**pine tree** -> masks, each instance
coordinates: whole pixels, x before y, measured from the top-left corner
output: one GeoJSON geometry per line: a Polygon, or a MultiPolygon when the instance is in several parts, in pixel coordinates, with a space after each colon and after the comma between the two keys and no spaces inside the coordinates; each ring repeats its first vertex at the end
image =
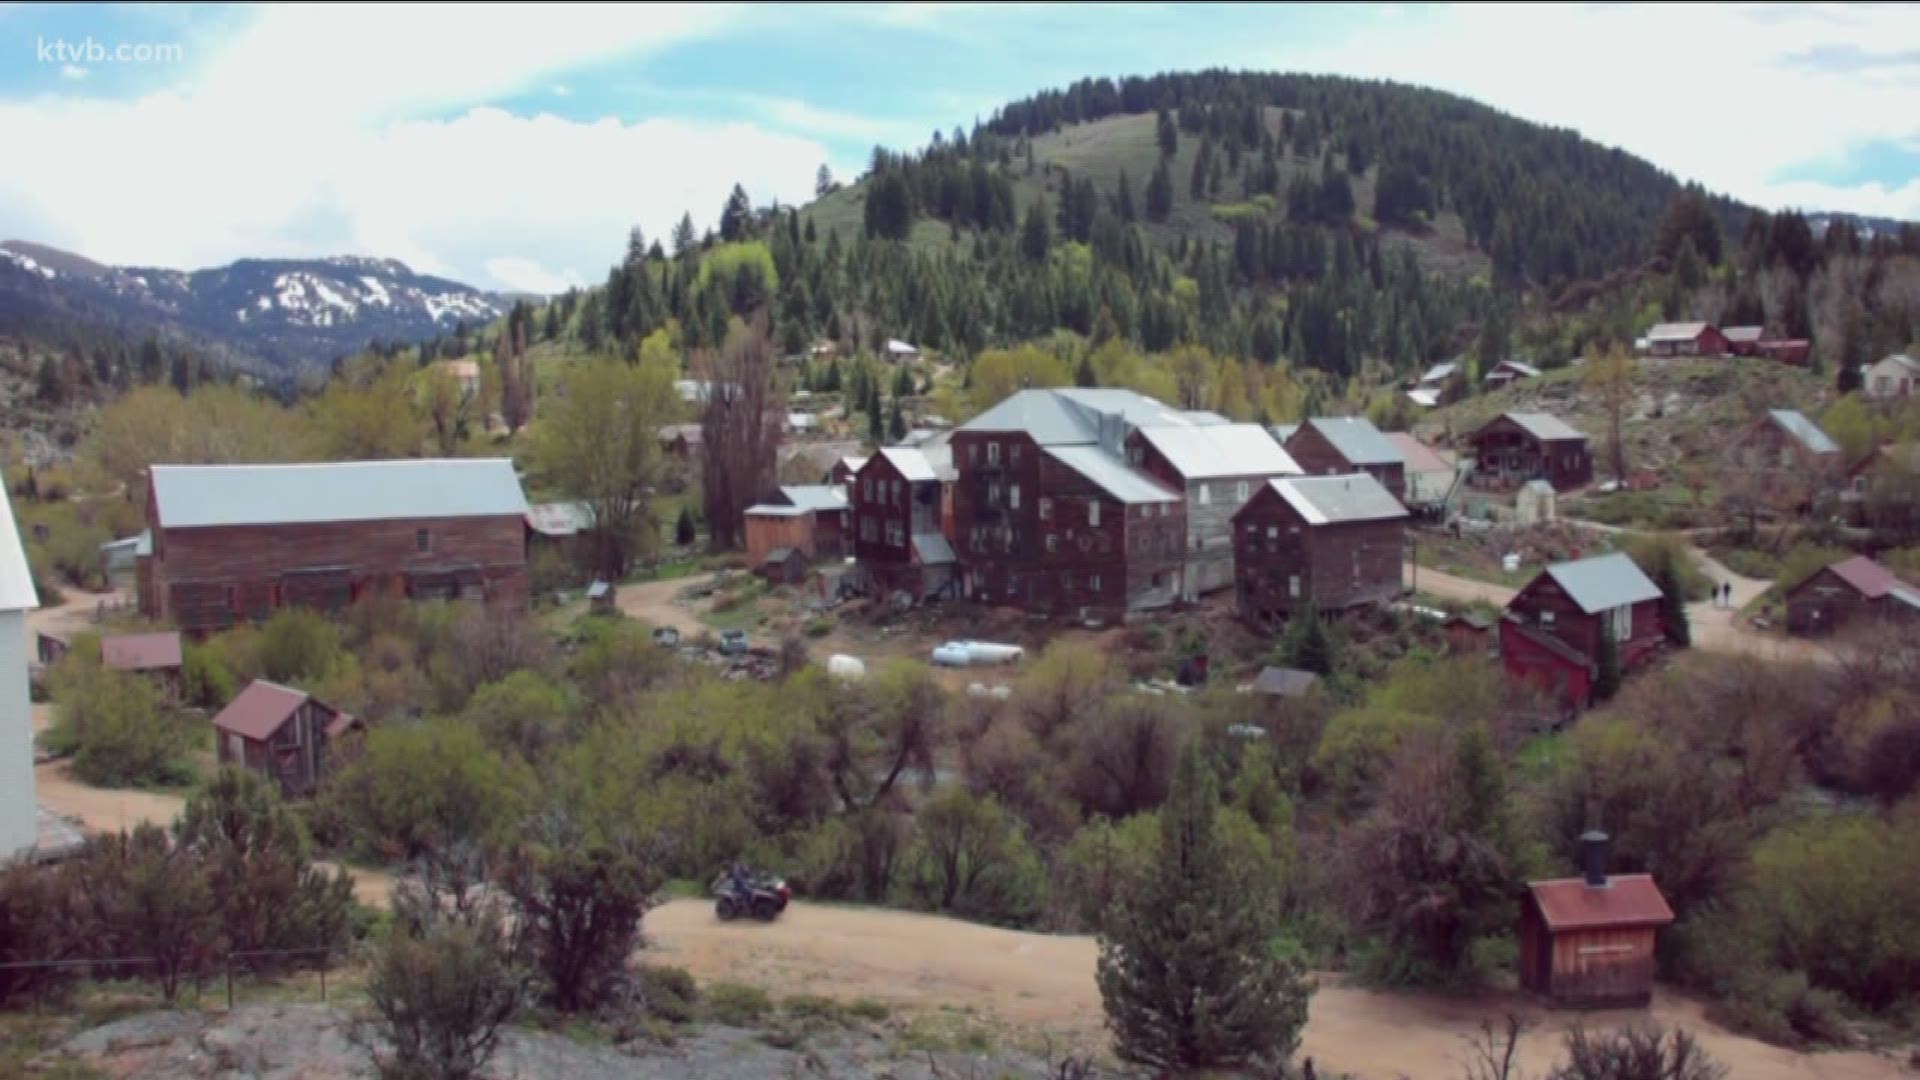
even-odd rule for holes
{"type": "Polygon", "coordinates": [[[1021,233],[1020,247],[1023,257],[1030,262],[1043,264],[1047,261],[1051,245],[1051,232],[1044,198],[1030,206],[1021,233]]]}
{"type": "Polygon", "coordinates": [[[897,443],[904,441],[907,434],[907,429],[901,405],[900,397],[897,393],[892,399],[888,425],[888,433],[892,442],[897,443]]]}
{"type": "Polygon", "coordinates": [[[647,246],[642,229],[636,225],[630,231],[624,266],[630,269],[643,265],[646,258],[647,246]]]}
{"type": "Polygon", "coordinates": [[[812,216],[809,216],[805,219],[803,233],[804,241],[808,244],[813,244],[816,240],[816,229],[812,216]]]}
{"type": "Polygon", "coordinates": [[[1097,974],[1109,1026],[1121,1059],[1167,1072],[1281,1064],[1296,1050],[1312,989],[1293,962],[1276,954],[1270,943],[1278,930],[1278,905],[1270,886],[1246,862],[1233,858],[1219,827],[1221,807],[1217,779],[1197,746],[1183,754],[1167,805],[1160,811],[1159,849],[1135,887],[1120,892],[1107,912],[1097,974]]]}
{"type": "Polygon", "coordinates": [[[1156,128],[1157,143],[1163,159],[1173,157],[1178,151],[1178,131],[1168,110],[1161,108],[1158,112],[1156,128]]]}
{"type": "Polygon", "coordinates": [[[675,544],[684,547],[692,545],[695,541],[697,536],[695,523],[690,507],[683,504],[678,515],[675,526],[675,544]]]}
{"type": "Polygon", "coordinates": [[[1316,608],[1310,604],[1299,608],[1291,615],[1282,644],[1282,651],[1288,666],[1329,678],[1338,666],[1334,642],[1316,608]]]}
{"type": "Polygon", "coordinates": [[[697,244],[695,228],[688,211],[675,226],[672,235],[673,252],[676,258],[685,258],[692,254],[697,244]]]}
{"type": "Polygon", "coordinates": [[[1132,224],[1136,219],[1136,211],[1129,176],[1123,168],[1119,175],[1116,197],[1116,212],[1122,221],[1132,224]]]}
{"type": "Polygon", "coordinates": [[[1608,629],[1602,625],[1593,690],[1593,696],[1597,703],[1611,699],[1620,688],[1622,681],[1618,643],[1608,629]]]}
{"type": "Polygon", "coordinates": [[[1667,638],[1676,648],[1685,649],[1691,646],[1690,629],[1683,590],[1677,574],[1671,565],[1661,568],[1656,575],[1656,583],[1661,591],[1661,608],[1667,638]]]}
{"type": "Polygon", "coordinates": [[[1151,221],[1162,222],[1166,220],[1172,208],[1173,198],[1173,191],[1170,173],[1165,158],[1158,162],[1147,186],[1145,198],[1147,218],[1151,221]]]}
{"type": "Polygon", "coordinates": [[[721,239],[725,242],[735,242],[746,239],[751,229],[752,206],[742,185],[736,182],[723,208],[719,222],[721,239]]]}
{"type": "Polygon", "coordinates": [[[825,163],[821,163],[816,175],[815,192],[817,198],[824,197],[832,193],[836,186],[830,167],[825,163]]]}
{"type": "Polygon", "coordinates": [[[867,398],[867,406],[870,438],[877,447],[887,444],[886,431],[882,409],[882,398],[877,383],[868,385],[867,398]]]}
{"type": "Polygon", "coordinates": [[[1090,355],[1083,355],[1080,360],[1075,372],[1075,386],[1082,388],[1097,388],[1098,380],[1090,359],[1090,355]]]}

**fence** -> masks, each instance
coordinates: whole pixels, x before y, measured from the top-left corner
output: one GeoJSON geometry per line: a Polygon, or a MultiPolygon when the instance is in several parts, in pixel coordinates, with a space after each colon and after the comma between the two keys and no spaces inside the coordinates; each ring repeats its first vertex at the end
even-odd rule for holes
{"type": "MultiPolygon", "coordinates": [[[[286,992],[288,981],[310,976],[318,983],[312,999],[324,1003],[329,999],[329,976],[352,953],[332,948],[309,949],[232,951],[206,965],[182,962],[178,997],[191,988],[195,1006],[206,1008],[205,992],[209,985],[216,986],[215,1008],[223,999],[227,1011],[246,1001],[250,992],[263,993],[271,989],[273,1001],[308,1000],[305,991],[290,999],[286,992]]],[[[165,1000],[159,975],[161,957],[109,957],[33,961],[0,962],[0,987],[9,981],[7,973],[68,973],[98,981],[137,980],[150,987],[157,1008],[165,1000]]],[[[66,990],[65,980],[33,979],[30,988],[34,1012],[42,1011],[49,999],[66,990]]]]}

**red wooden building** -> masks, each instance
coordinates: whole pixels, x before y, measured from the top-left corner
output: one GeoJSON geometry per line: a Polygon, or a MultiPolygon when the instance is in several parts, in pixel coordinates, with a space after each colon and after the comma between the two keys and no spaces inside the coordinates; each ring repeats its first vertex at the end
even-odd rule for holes
{"type": "Polygon", "coordinates": [[[750,565],[760,570],[774,550],[797,552],[803,561],[843,559],[849,552],[851,508],[843,488],[831,485],[791,485],[781,487],[771,499],[745,509],[742,530],[750,565]]]}
{"type": "Polygon", "coordinates": [[[1399,447],[1384,435],[1367,419],[1359,417],[1321,417],[1307,420],[1289,431],[1283,445],[1302,473],[1309,476],[1340,475],[1363,472],[1372,476],[1398,501],[1407,497],[1404,457],[1399,447]]]}
{"type": "Polygon", "coordinates": [[[1579,487],[1592,481],[1592,458],[1587,436],[1551,414],[1511,412],[1499,415],[1468,436],[1475,457],[1470,481],[1477,487],[1499,490],[1513,490],[1533,479],[1545,479],[1559,492],[1579,487]]]}
{"type": "Polygon", "coordinates": [[[1363,472],[1344,476],[1287,478],[1268,481],[1234,518],[1234,552],[1237,607],[1243,617],[1259,621],[1281,620],[1308,608],[1322,613],[1391,600],[1403,591],[1404,530],[1408,512],[1377,480],[1363,472]]]}
{"type": "Polygon", "coordinates": [[[1592,831],[1582,837],[1583,873],[1581,877],[1530,882],[1521,907],[1519,935],[1521,986],[1561,1005],[1580,1008],[1642,1006],[1650,1003],[1657,962],[1657,932],[1675,921],[1675,915],[1650,874],[1608,875],[1606,868],[1607,835],[1592,831]]]}
{"type": "Polygon", "coordinates": [[[1789,632],[1809,636],[1833,632],[1850,622],[1862,618],[1907,619],[1920,618],[1920,591],[1874,560],[1858,555],[1820,569],[1787,590],[1785,599],[1789,632]]]}
{"type": "Polygon", "coordinates": [[[223,764],[239,764],[275,779],[287,797],[301,797],[311,793],[337,764],[350,739],[363,728],[360,721],[329,706],[305,692],[257,679],[214,717],[219,761],[223,764]]]}
{"type": "Polygon", "coordinates": [[[1721,332],[1727,343],[1728,350],[1732,355],[1744,357],[1758,356],[1760,343],[1767,339],[1765,327],[1756,325],[1730,326],[1723,328],[1721,332]]]}
{"type": "Polygon", "coordinates": [[[1604,634],[1614,642],[1622,674],[1651,661],[1666,642],[1660,590],[1627,555],[1616,553],[1549,566],[1511,600],[1499,627],[1502,664],[1510,677],[1536,685],[1573,710],[1590,704],[1604,634]]]}
{"type": "Polygon", "coordinates": [[[1724,357],[1729,355],[1730,347],[1727,337],[1714,325],[1705,322],[1660,323],[1649,329],[1645,338],[1645,351],[1649,356],[1666,358],[1679,357],[1724,357]]]}
{"type": "Polygon", "coordinates": [[[214,630],[298,604],[335,611],[363,596],[377,594],[439,600],[470,599],[524,606],[528,601],[526,502],[510,459],[430,459],[281,465],[153,466],[147,515],[153,530],[153,552],[143,560],[142,614],[193,631],[214,630]]]}
{"type": "Polygon", "coordinates": [[[848,486],[852,514],[851,548],[870,591],[883,597],[903,593],[916,600],[953,595],[958,586],[957,561],[951,542],[953,470],[944,445],[931,451],[918,448],[885,448],[866,459],[848,486]]]}

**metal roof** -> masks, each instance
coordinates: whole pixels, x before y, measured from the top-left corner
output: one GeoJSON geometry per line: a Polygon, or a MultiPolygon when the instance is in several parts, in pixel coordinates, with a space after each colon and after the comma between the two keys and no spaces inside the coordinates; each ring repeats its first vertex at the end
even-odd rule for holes
{"type": "Polygon", "coordinates": [[[1202,426],[1212,426],[1227,425],[1233,423],[1229,419],[1216,412],[1209,410],[1187,410],[1182,415],[1193,423],[1202,426]]]}
{"type": "Polygon", "coordinates": [[[1406,397],[1410,400],[1424,408],[1433,408],[1439,404],[1440,390],[1431,388],[1417,388],[1406,392],[1406,397]]]}
{"type": "Polygon", "coordinates": [[[1502,415],[1541,441],[1550,442],[1574,440],[1584,440],[1587,436],[1552,414],[1537,412],[1507,412],[1502,415]]]}
{"type": "Polygon", "coordinates": [[[1693,340],[1710,326],[1705,322],[1677,322],[1656,324],[1645,335],[1648,342],[1663,341],[1678,341],[1693,340]]]}
{"type": "Polygon", "coordinates": [[[1253,691],[1281,697],[1298,698],[1307,693],[1319,679],[1315,673],[1296,669],[1269,666],[1262,669],[1252,685],[1253,691]]]}
{"type": "Polygon", "coordinates": [[[844,490],[839,485],[791,485],[781,487],[780,492],[794,506],[813,512],[845,510],[850,506],[844,490]]]}
{"type": "Polygon", "coordinates": [[[1191,428],[1149,428],[1141,430],[1141,436],[1163,455],[1176,471],[1188,480],[1233,477],[1300,475],[1303,471],[1266,430],[1255,424],[1228,424],[1191,428]]]}
{"type": "Polygon", "coordinates": [[[0,611],[23,611],[38,608],[39,602],[10,503],[10,496],[0,489],[0,611]]]}
{"type": "Polygon", "coordinates": [[[789,547],[779,547],[771,550],[766,557],[763,564],[778,564],[786,562],[796,554],[796,549],[789,547]]]}
{"type": "Polygon", "coordinates": [[[1671,924],[1675,919],[1674,913],[1650,875],[1644,874],[1610,875],[1603,887],[1591,887],[1581,878],[1529,882],[1528,888],[1548,928],[1557,931],[1626,927],[1659,927],[1671,924]]]}
{"type": "Polygon", "coordinates": [[[1405,463],[1406,471],[1414,474],[1437,473],[1453,474],[1454,467],[1436,451],[1408,432],[1388,432],[1384,436],[1395,445],[1405,463]]]}
{"type": "Polygon", "coordinates": [[[1443,362],[1432,366],[1422,375],[1419,381],[1423,383],[1438,382],[1453,378],[1459,370],[1459,365],[1455,362],[1443,362]]]}
{"type": "Polygon", "coordinates": [[[305,692],[263,680],[255,680],[214,717],[213,724],[216,729],[235,733],[251,741],[266,741],[310,698],[305,692]]]}
{"type": "Polygon", "coordinates": [[[181,638],[177,632],[152,632],[154,633],[117,635],[103,638],[100,643],[102,665],[108,669],[131,672],[179,668],[182,662],[181,638]]]}
{"type": "Polygon", "coordinates": [[[869,460],[867,456],[845,455],[839,458],[839,464],[844,465],[849,473],[857,473],[869,460]]]}
{"type": "Polygon", "coordinates": [[[1508,360],[1499,362],[1489,373],[1487,377],[1492,378],[1503,369],[1509,369],[1512,373],[1526,377],[1538,377],[1541,373],[1537,367],[1517,360],[1508,360]]]}
{"type": "Polygon", "coordinates": [[[1398,450],[1369,420],[1359,417],[1315,417],[1307,420],[1302,427],[1311,427],[1325,437],[1350,464],[1357,466],[1399,464],[1403,460],[1398,450]]]}
{"type": "Polygon", "coordinates": [[[1840,449],[1826,433],[1802,413],[1796,410],[1775,409],[1769,411],[1769,416],[1773,422],[1813,454],[1840,454],[1840,449]]]}
{"type": "Polygon", "coordinates": [[[1362,472],[1346,475],[1286,478],[1270,480],[1268,485],[1311,525],[1406,518],[1407,511],[1388,490],[1369,474],[1362,472]]]}
{"type": "Polygon", "coordinates": [[[1624,552],[1604,555],[1550,565],[1545,571],[1586,614],[1595,614],[1622,606],[1657,599],[1662,595],[1658,587],[1624,552]]]}
{"type": "Polygon", "coordinates": [[[1211,425],[1218,418],[1210,419],[1178,410],[1130,390],[1109,388],[1021,389],[963,425],[960,430],[1020,432],[1028,434],[1041,446],[1082,444],[1100,442],[1103,419],[1116,418],[1132,428],[1187,427],[1211,425]]]}
{"type": "Polygon", "coordinates": [[[898,447],[889,447],[880,449],[877,455],[889,461],[905,480],[909,482],[935,481],[938,475],[924,452],[918,449],[898,447]]]}
{"type": "Polygon", "coordinates": [[[936,565],[949,564],[956,561],[956,555],[944,535],[937,533],[917,533],[912,536],[913,552],[923,565],[936,565]]]}
{"type": "Polygon", "coordinates": [[[1127,504],[1174,502],[1182,500],[1182,495],[1102,449],[1094,446],[1055,446],[1044,451],[1075,471],[1121,502],[1127,504]]]}
{"type": "Polygon", "coordinates": [[[593,528],[593,513],[590,503],[572,501],[540,504],[530,506],[525,517],[529,527],[542,535],[554,537],[569,537],[593,528]]]}
{"type": "Polygon", "coordinates": [[[806,516],[813,511],[802,507],[778,504],[754,504],[742,512],[744,516],[787,518],[794,518],[806,516]]]}
{"type": "Polygon", "coordinates": [[[528,507],[510,458],[434,459],[257,465],[156,465],[149,471],[160,527],[173,528],[503,516],[524,517],[528,507]]]}
{"type": "Polygon", "coordinates": [[[1831,564],[1825,568],[1858,591],[1866,599],[1878,599],[1903,586],[1901,579],[1890,570],[1873,560],[1863,556],[1856,556],[1831,564]]]}
{"type": "Polygon", "coordinates": [[[1730,342],[1757,343],[1764,337],[1765,331],[1764,326],[1731,326],[1722,328],[1722,333],[1730,342]]]}
{"type": "Polygon", "coordinates": [[[1268,430],[1275,440],[1283,445],[1296,433],[1301,425],[1297,423],[1271,425],[1268,430]]]}

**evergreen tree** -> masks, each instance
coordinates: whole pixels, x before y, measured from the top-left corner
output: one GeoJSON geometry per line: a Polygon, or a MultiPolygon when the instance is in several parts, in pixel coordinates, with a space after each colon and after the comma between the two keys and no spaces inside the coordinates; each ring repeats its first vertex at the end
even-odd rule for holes
{"type": "Polygon", "coordinates": [[[912,192],[900,170],[891,170],[876,178],[871,186],[864,211],[864,225],[867,236],[895,240],[906,240],[911,234],[914,213],[912,192]]]}
{"type": "Polygon", "coordinates": [[[1196,155],[1190,176],[1189,197],[1195,201],[1204,201],[1207,197],[1208,179],[1213,159],[1213,147],[1210,139],[1203,139],[1196,155]]]}
{"type": "Polygon", "coordinates": [[[1106,913],[1097,976],[1116,1051],[1123,1060],[1178,1074],[1197,1069],[1277,1066],[1296,1050],[1312,989],[1295,964],[1274,951],[1279,905],[1270,885],[1248,862],[1233,857],[1220,830],[1221,804],[1213,769],[1197,745],[1183,754],[1167,804],[1160,812],[1159,848],[1135,887],[1120,891],[1106,913]]]}
{"type": "Polygon", "coordinates": [[[906,439],[907,429],[899,397],[897,393],[892,399],[888,425],[888,434],[892,442],[899,443],[906,439]]]}
{"type": "Polygon", "coordinates": [[[1098,386],[1098,379],[1090,359],[1090,355],[1083,355],[1078,364],[1075,371],[1075,386],[1082,388],[1094,388],[1098,386]]]}
{"type": "Polygon", "coordinates": [[[1178,131],[1168,110],[1162,108],[1157,111],[1156,136],[1160,153],[1163,159],[1173,157],[1178,151],[1178,131]]]}
{"type": "Polygon", "coordinates": [[[1310,604],[1297,609],[1290,617],[1282,647],[1287,666],[1315,673],[1325,678],[1333,675],[1338,664],[1335,645],[1325,623],[1314,606],[1310,604]]]}
{"type": "Polygon", "coordinates": [[[885,446],[887,441],[885,424],[882,409],[882,397],[876,382],[868,386],[867,404],[869,437],[876,446],[885,446]]]}
{"type": "Polygon", "coordinates": [[[1847,363],[1843,361],[1837,365],[1836,378],[1836,386],[1837,392],[1843,395],[1856,392],[1861,389],[1863,380],[1859,366],[1855,364],[1847,363]]]}
{"type": "Polygon", "coordinates": [[[1684,649],[1691,647],[1691,639],[1685,597],[1677,574],[1672,566],[1662,566],[1656,575],[1656,582],[1661,591],[1661,607],[1667,639],[1677,648],[1684,649]]]}
{"type": "Polygon", "coordinates": [[[66,386],[61,374],[61,364],[57,357],[46,356],[37,369],[35,395],[36,399],[45,404],[52,405],[64,404],[66,397],[66,386]]]}
{"type": "Polygon", "coordinates": [[[695,523],[689,505],[683,504],[675,523],[675,544],[684,547],[692,545],[695,541],[697,536],[695,523]]]}
{"type": "Polygon", "coordinates": [[[752,209],[749,198],[741,185],[736,182],[727,200],[720,217],[720,237],[725,242],[736,242],[746,239],[751,231],[752,209]]]}
{"type": "Polygon", "coordinates": [[[697,242],[695,229],[690,213],[684,213],[681,220],[674,228],[672,235],[673,252],[676,258],[685,258],[693,253],[697,242]]]}
{"type": "Polygon", "coordinates": [[[837,188],[829,164],[821,163],[816,175],[815,192],[816,198],[822,198],[832,193],[837,188]]]}
{"type": "Polygon", "coordinates": [[[1171,177],[1166,160],[1162,159],[1156,166],[1148,184],[1145,197],[1147,218],[1151,221],[1162,222],[1166,220],[1172,208],[1173,192],[1171,177]]]}
{"type": "Polygon", "coordinates": [[[1044,198],[1030,206],[1022,228],[1020,247],[1022,255],[1027,261],[1038,264],[1047,263],[1051,245],[1051,231],[1044,198]]]}
{"type": "Polygon", "coordinates": [[[647,246],[642,229],[636,225],[630,231],[624,265],[629,270],[645,265],[647,246]]]}
{"type": "Polygon", "coordinates": [[[1116,213],[1123,222],[1131,223],[1136,220],[1136,211],[1129,176],[1123,167],[1119,175],[1116,197],[1116,213]]]}
{"type": "Polygon", "coordinates": [[[813,217],[809,216],[805,219],[803,233],[804,241],[810,245],[816,242],[816,230],[813,217]]]}
{"type": "Polygon", "coordinates": [[[1618,644],[1609,630],[1604,625],[1601,629],[1593,693],[1596,702],[1603,702],[1612,698],[1620,689],[1622,678],[1618,644]]]}

